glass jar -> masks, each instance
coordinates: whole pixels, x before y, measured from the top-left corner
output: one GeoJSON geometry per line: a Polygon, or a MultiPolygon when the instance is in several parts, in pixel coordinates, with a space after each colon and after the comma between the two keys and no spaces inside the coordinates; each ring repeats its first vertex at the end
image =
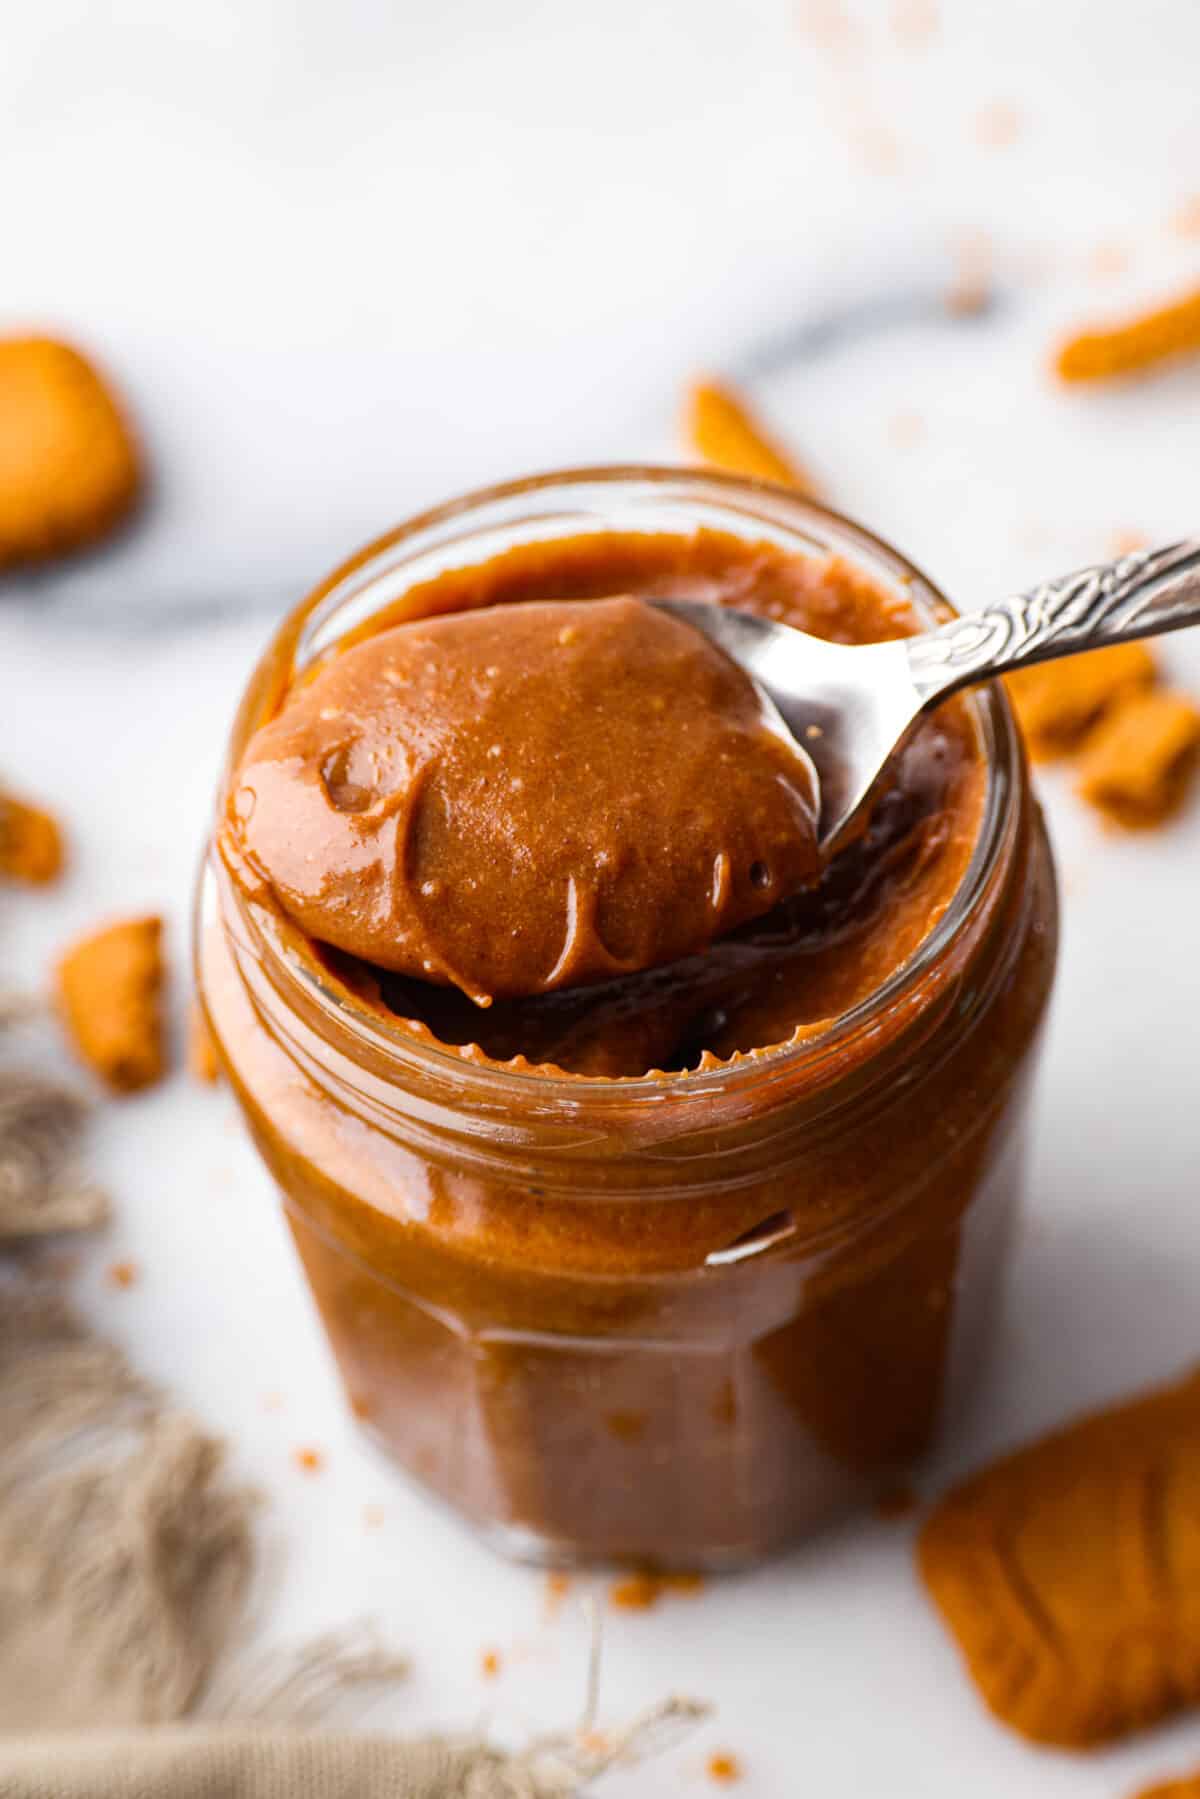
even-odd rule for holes
{"type": "MultiPolygon", "coordinates": [[[[196,937],[199,986],[215,1038],[262,1155],[271,1169],[355,1414],[396,1462],[506,1551],[556,1564],[599,1561],[688,1570],[737,1565],[783,1547],[923,1454],[974,1368],[987,1328],[1020,1182],[1027,1098],[1057,948],[1054,873],[1016,729],[998,686],[971,698],[988,765],[984,818],[972,861],[954,900],[915,954],[869,998],[812,1039],[761,1058],[661,1080],[562,1078],[476,1063],[388,1024],[290,948],[268,912],[245,899],[213,853],[201,877],[196,937]]],[[[297,671],[417,583],[521,544],[597,530],[689,532],[705,526],[819,557],[835,553],[934,619],[947,605],[905,560],[854,525],[784,490],[680,470],[591,470],[494,488],[414,519],[346,564],[288,618],[252,677],[233,731],[228,770],[297,671]]]]}

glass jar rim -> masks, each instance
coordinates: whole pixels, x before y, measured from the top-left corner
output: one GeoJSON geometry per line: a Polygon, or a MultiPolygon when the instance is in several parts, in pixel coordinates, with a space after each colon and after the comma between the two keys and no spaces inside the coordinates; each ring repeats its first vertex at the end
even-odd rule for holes
{"type": "MultiPolygon", "coordinates": [[[[244,695],[221,791],[225,790],[245,736],[261,718],[261,707],[252,706],[264,668],[286,657],[291,678],[341,637],[436,571],[471,565],[461,551],[491,531],[505,540],[477,556],[480,563],[517,542],[545,538],[535,527],[569,524],[571,536],[623,529],[610,509],[587,520],[563,508],[544,510],[547,498],[582,500],[590,488],[608,498],[624,488],[626,506],[682,500],[692,516],[676,528],[747,529],[798,554],[837,555],[894,589],[932,618],[952,616],[957,609],[915,564],[862,525],[826,505],[777,484],[684,465],[605,464],[524,477],[476,489],[416,515],[365,545],[335,569],[285,617],[261,659],[244,695]],[[489,513],[502,514],[516,502],[534,508],[488,522],[489,513]],[[420,556],[435,566],[416,575],[411,567],[420,556]]],[[[299,985],[307,1001],[375,1056],[394,1065],[399,1086],[405,1073],[453,1081],[459,1106],[475,1097],[488,1113],[508,1099],[535,1109],[568,1103],[606,1111],[740,1097],[837,1057],[856,1036],[871,1030],[918,987],[972,916],[1016,831],[1022,758],[1014,717],[998,682],[968,695],[982,745],[988,780],[973,855],[946,910],[910,957],[864,999],[814,1033],[700,1070],[612,1077],[477,1061],[384,1018],[288,947],[282,932],[264,927],[262,909],[255,934],[275,971],[299,985]]]]}

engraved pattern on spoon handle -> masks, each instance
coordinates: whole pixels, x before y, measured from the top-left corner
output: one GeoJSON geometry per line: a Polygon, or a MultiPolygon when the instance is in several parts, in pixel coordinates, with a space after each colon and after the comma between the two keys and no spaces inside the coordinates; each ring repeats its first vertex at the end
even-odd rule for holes
{"type": "Polygon", "coordinates": [[[1086,568],[958,618],[906,642],[910,674],[924,707],[975,681],[1061,656],[1200,623],[1200,540],[1193,539],[1156,549],[1135,552],[1115,562],[1086,568]]]}

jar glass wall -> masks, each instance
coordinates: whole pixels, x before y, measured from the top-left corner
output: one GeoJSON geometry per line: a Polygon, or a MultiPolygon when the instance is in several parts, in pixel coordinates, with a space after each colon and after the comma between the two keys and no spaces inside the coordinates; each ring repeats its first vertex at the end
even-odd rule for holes
{"type": "MultiPolygon", "coordinates": [[[[987,793],[974,857],[953,900],[914,955],[865,1000],[810,1039],[764,1056],[659,1079],[596,1079],[498,1067],[394,1028],[292,947],[273,914],[249,901],[213,852],[201,877],[196,945],[199,986],[215,1036],[257,1143],[273,1175],[355,1413],[398,1463],[503,1547],[534,1558],[692,1568],[740,1564],[786,1544],[922,1456],[967,1386],[983,1345],[1019,1186],[1028,1092],[1057,947],[1054,872],[1006,702],[992,691],[970,700],[987,763],[987,793]]],[[[482,564],[510,547],[599,531],[689,533],[706,527],[821,559],[835,553],[932,619],[946,604],[902,558],[848,522],[780,490],[680,470],[615,469],[552,477],[479,494],[413,521],[347,564],[290,617],[251,678],[233,733],[228,768],[298,672],[372,617],[446,569],[482,564]]]]}

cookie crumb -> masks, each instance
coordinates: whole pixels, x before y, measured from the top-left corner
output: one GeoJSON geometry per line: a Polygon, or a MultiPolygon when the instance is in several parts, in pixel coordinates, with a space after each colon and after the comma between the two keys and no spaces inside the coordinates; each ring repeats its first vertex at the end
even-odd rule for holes
{"type": "Polygon", "coordinates": [[[129,1289],[136,1285],[140,1278],[140,1268],[134,1260],[122,1260],[109,1265],[106,1276],[108,1284],[117,1289],[129,1289]]]}
{"type": "Polygon", "coordinates": [[[1173,231],[1178,235],[1186,237],[1200,237],[1200,194],[1187,199],[1176,211],[1171,222],[1173,231]]]}
{"type": "Polygon", "coordinates": [[[647,1574],[634,1573],[612,1583],[609,1592],[610,1603],[615,1609],[632,1611],[652,1609],[658,1603],[662,1590],[656,1578],[647,1574]]]}
{"type": "Polygon", "coordinates": [[[497,1677],[501,1671],[502,1661],[498,1652],[494,1649],[488,1649],[482,1652],[480,1659],[481,1672],[485,1678],[491,1679],[497,1677]]]}
{"type": "Polygon", "coordinates": [[[986,148],[1007,148],[1016,141],[1020,134],[1022,121],[1018,109],[1007,101],[994,101],[982,108],[975,118],[975,135],[979,144],[986,148]]]}
{"type": "Polygon", "coordinates": [[[867,171],[875,175],[884,176],[896,173],[904,166],[904,154],[900,139],[890,127],[880,121],[868,121],[854,131],[851,141],[859,164],[867,171]]]}
{"type": "Polygon", "coordinates": [[[735,1755],[726,1751],[715,1751],[709,1756],[706,1766],[708,1777],[715,1782],[729,1784],[740,1780],[742,1773],[741,1763],[735,1755]]]}
{"type": "Polygon", "coordinates": [[[977,316],[985,312],[991,304],[992,290],[986,282],[981,279],[974,281],[958,280],[947,291],[944,298],[945,309],[952,318],[967,318],[977,316]]]}
{"type": "Polygon", "coordinates": [[[914,410],[902,410],[892,415],[888,422],[887,431],[889,440],[896,448],[908,448],[920,441],[925,433],[924,421],[920,414],[914,410]]]}
{"type": "Polygon", "coordinates": [[[1088,256],[1086,264],[1088,274],[1094,278],[1102,280],[1111,279],[1123,272],[1129,267],[1130,259],[1128,251],[1122,246],[1110,243],[1098,245],[1088,256]]]}
{"type": "Polygon", "coordinates": [[[325,1457],[321,1451],[312,1447],[301,1447],[294,1452],[293,1459],[298,1469],[307,1474],[314,1474],[321,1471],[325,1464],[325,1457]]]}
{"type": "Polygon", "coordinates": [[[852,56],[860,46],[860,29],[842,0],[799,0],[797,11],[797,23],[800,30],[819,51],[839,57],[852,56]]]}
{"type": "Polygon", "coordinates": [[[703,1591],[706,1582],[701,1574],[689,1572],[661,1573],[649,1571],[637,1571],[614,1582],[609,1591],[610,1605],[619,1610],[642,1611],[652,1609],[667,1594],[673,1593],[683,1596],[694,1596],[703,1591]]]}
{"type": "Polygon", "coordinates": [[[897,44],[906,49],[923,48],[935,38],[938,32],[939,20],[937,0],[895,0],[891,14],[892,33],[897,44]]]}
{"type": "Polygon", "coordinates": [[[951,317],[966,318],[980,315],[987,310],[991,302],[994,288],[994,251],[991,238],[982,230],[969,230],[959,235],[952,248],[956,267],[953,281],[944,298],[945,309],[951,317]]]}
{"type": "Polygon", "coordinates": [[[571,1590],[571,1579],[566,1573],[559,1571],[551,1571],[545,1576],[544,1591],[544,1614],[548,1622],[556,1618],[571,1590]]]}
{"type": "Polygon", "coordinates": [[[155,915],[121,921],[79,938],[60,960],[57,973],[60,1006],[68,1032],[80,1056],[114,1092],[129,1093],[158,1082],[164,1071],[163,1024],[161,1002],[165,974],[161,950],[162,920],[155,915]]]}

